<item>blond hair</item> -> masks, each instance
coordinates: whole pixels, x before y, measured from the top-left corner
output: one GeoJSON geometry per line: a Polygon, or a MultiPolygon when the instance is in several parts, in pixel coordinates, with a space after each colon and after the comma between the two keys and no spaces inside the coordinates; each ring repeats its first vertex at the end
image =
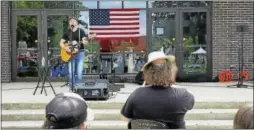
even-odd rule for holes
{"type": "Polygon", "coordinates": [[[234,129],[254,129],[253,118],[254,114],[253,116],[253,106],[247,105],[243,105],[245,106],[241,106],[239,110],[237,112],[234,118],[233,125],[234,129]]]}
{"type": "Polygon", "coordinates": [[[150,85],[159,86],[168,87],[172,84],[175,83],[176,76],[178,68],[177,67],[175,62],[171,62],[167,61],[167,62],[162,65],[163,66],[158,66],[152,63],[147,66],[144,70],[143,72],[144,76],[144,80],[146,84],[150,85]]]}

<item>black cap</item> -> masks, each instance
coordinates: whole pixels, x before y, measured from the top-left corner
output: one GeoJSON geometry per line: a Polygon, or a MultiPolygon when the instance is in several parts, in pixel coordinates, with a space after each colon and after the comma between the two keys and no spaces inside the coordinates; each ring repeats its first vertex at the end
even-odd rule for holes
{"type": "Polygon", "coordinates": [[[55,128],[58,129],[63,129],[72,128],[78,126],[83,123],[86,119],[87,115],[87,105],[84,99],[77,94],[73,93],[59,93],[61,94],[57,94],[54,99],[47,104],[46,109],[46,118],[49,124],[55,128]]]}

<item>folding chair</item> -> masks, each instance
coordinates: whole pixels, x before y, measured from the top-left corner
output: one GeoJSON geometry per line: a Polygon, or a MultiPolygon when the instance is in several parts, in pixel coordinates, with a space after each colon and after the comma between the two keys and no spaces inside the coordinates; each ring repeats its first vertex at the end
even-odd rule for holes
{"type": "Polygon", "coordinates": [[[168,129],[167,125],[164,123],[152,120],[140,119],[133,119],[135,120],[131,120],[128,124],[128,129],[168,129]]]}

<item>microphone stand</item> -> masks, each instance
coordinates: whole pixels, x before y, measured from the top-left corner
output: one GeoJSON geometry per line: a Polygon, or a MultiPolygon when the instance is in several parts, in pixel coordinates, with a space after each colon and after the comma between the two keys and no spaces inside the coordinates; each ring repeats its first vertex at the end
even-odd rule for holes
{"type": "Polygon", "coordinates": [[[71,53],[70,51],[71,55],[70,53],[71,57],[71,61],[70,59],[71,65],[71,73],[72,71],[71,76],[72,80],[71,81],[71,90],[73,93],[74,87],[74,83],[75,73],[73,69],[73,62],[75,62],[75,58],[74,60],[73,57],[74,59],[73,54],[75,45],[73,45],[73,40],[72,42],[73,38],[72,40],[73,33],[73,29],[74,27],[75,26],[71,25],[71,32],[70,36],[71,48],[71,53]],[[72,61],[73,59],[74,61],[72,61]]]}
{"type": "Polygon", "coordinates": [[[237,27],[237,31],[241,33],[241,39],[240,46],[238,46],[238,72],[239,76],[238,79],[238,83],[234,85],[230,85],[226,87],[232,87],[236,86],[238,88],[242,88],[253,87],[253,85],[251,86],[252,85],[247,85],[243,83],[244,77],[242,73],[244,69],[244,52],[243,48],[244,32],[246,32],[246,27],[243,25],[241,25],[237,27]]]}

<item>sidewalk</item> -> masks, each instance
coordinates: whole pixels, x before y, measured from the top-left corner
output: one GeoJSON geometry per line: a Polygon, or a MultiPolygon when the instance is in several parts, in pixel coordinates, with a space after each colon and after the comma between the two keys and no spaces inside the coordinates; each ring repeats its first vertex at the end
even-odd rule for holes
{"type": "MultiPolygon", "coordinates": [[[[232,124],[232,120],[186,120],[186,125],[204,125],[217,126],[221,126],[226,125],[231,126],[232,124]]],[[[28,127],[26,128],[33,127],[38,127],[42,126],[43,122],[44,121],[6,121],[2,123],[2,127],[9,127],[13,126],[20,127],[28,127]]],[[[125,127],[127,126],[127,122],[121,121],[88,121],[87,120],[86,125],[91,126],[102,126],[106,127],[113,126],[115,127],[120,126],[125,127]]]]}
{"type": "MultiPolygon", "coordinates": [[[[231,82],[233,83],[178,83],[172,87],[178,87],[185,88],[192,93],[195,97],[195,101],[216,102],[253,102],[253,88],[228,88],[225,86],[236,84],[236,82],[231,82]]],[[[36,82],[26,83],[20,83],[22,82],[16,83],[17,82],[13,83],[3,83],[2,86],[2,103],[48,103],[54,96],[53,92],[52,92],[51,88],[46,88],[48,95],[49,96],[45,96],[44,91],[41,95],[40,93],[41,89],[39,88],[36,93],[37,94],[33,95],[34,89],[36,85],[36,82]]],[[[140,85],[125,83],[125,88],[122,88],[120,92],[116,93],[116,96],[106,101],[97,101],[100,102],[125,102],[131,92],[133,92],[136,88],[140,87],[140,85]]],[[[61,82],[53,82],[52,85],[53,85],[56,92],[56,93],[67,92],[68,92],[68,88],[66,87],[59,87],[65,83],[61,82]]],[[[97,102],[95,101],[88,101],[91,102],[97,102]]]]}

